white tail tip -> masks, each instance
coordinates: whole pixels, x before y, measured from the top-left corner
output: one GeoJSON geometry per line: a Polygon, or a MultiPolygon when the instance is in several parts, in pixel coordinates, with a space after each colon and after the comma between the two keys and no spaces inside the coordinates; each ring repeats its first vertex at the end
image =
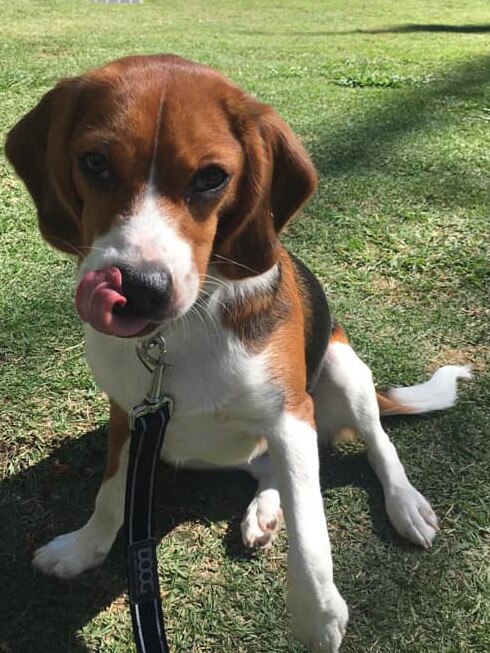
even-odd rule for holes
{"type": "Polygon", "coordinates": [[[454,405],[457,399],[457,378],[472,379],[471,367],[468,365],[463,366],[447,365],[437,370],[429,380],[421,384],[408,387],[401,387],[390,389],[387,393],[390,399],[408,409],[413,413],[422,413],[449,408],[454,405]]]}

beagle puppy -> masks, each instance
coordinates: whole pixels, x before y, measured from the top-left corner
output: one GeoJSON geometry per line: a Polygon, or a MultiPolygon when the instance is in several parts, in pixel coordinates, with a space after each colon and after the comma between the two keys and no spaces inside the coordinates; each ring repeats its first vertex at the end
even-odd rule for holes
{"type": "Polygon", "coordinates": [[[108,553],[122,523],[128,451],[128,411],[141,402],[149,386],[150,374],[136,356],[136,344],[154,333],[164,335],[172,371],[165,388],[175,401],[161,456],[174,465],[235,467],[247,470],[259,481],[240,528],[247,547],[268,547],[285,519],[288,536],[288,605],[296,636],[313,651],[337,652],[346,629],[349,611],[335,584],[320,485],[317,434],[326,439],[343,429],[353,429],[366,443],[370,462],[383,487],[387,513],[397,532],[420,547],[429,548],[437,530],[437,519],[427,500],[411,485],[394,447],[380,423],[380,414],[419,413],[449,407],[456,399],[456,378],[470,376],[469,368],[446,366],[422,385],[376,393],[370,371],[351,348],[341,327],[331,318],[321,285],[307,268],[281,245],[278,235],[316,189],[317,174],[300,141],[272,108],[255,100],[212,69],[172,55],[126,57],[78,77],[61,80],[9,133],[5,152],[36,203],[41,233],[49,244],[78,258],[77,310],[84,321],[87,359],[97,382],[111,400],[107,467],[91,519],[79,530],[58,537],[34,553],[34,568],[61,578],[70,578],[100,563],[108,553]]]}

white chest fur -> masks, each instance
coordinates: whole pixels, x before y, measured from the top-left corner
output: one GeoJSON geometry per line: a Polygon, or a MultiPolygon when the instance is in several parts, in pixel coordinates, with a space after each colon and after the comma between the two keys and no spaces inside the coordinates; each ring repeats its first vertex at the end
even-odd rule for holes
{"type": "MultiPolygon", "coordinates": [[[[202,315],[191,315],[186,321],[175,323],[163,334],[167,343],[167,361],[172,367],[166,377],[165,390],[174,400],[174,411],[165,438],[162,456],[174,463],[196,460],[222,465],[232,465],[244,462],[261,452],[261,437],[270,422],[275,419],[278,409],[278,393],[270,384],[265,364],[266,353],[255,355],[248,353],[234,335],[202,315]]],[[[151,376],[136,356],[135,341],[106,336],[86,326],[86,346],[87,358],[97,383],[120,407],[127,411],[141,402],[149,386],[151,376]]]]}

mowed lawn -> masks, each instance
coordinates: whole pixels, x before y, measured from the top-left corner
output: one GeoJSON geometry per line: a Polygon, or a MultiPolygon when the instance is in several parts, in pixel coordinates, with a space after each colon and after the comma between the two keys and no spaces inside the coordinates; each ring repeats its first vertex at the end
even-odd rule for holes
{"type": "MultiPolygon", "coordinates": [[[[430,499],[440,519],[441,531],[430,553],[418,550],[397,537],[384,514],[382,491],[368,465],[362,444],[346,445],[323,454],[322,477],[337,583],[351,609],[351,622],[342,650],[346,653],[483,653],[490,650],[489,525],[490,476],[487,356],[488,316],[488,245],[490,120],[489,7],[485,0],[460,3],[388,0],[198,1],[175,3],[152,0],[129,6],[55,0],[0,0],[0,131],[4,134],[57,80],[130,53],[174,52],[216,67],[257,97],[276,106],[305,142],[320,172],[319,192],[288,231],[284,241],[316,271],[352,341],[382,386],[418,383],[442,363],[472,363],[476,379],[461,385],[461,399],[455,409],[428,417],[387,421],[386,425],[416,486],[430,499]]],[[[73,307],[74,263],[46,246],[37,233],[35,211],[22,185],[2,158],[0,165],[0,653],[125,653],[133,649],[124,573],[124,553],[120,539],[103,566],[67,583],[36,576],[28,565],[32,550],[55,535],[81,526],[90,514],[104,465],[105,442],[100,427],[107,418],[107,404],[95,386],[84,361],[82,331],[73,307]]],[[[293,640],[284,605],[286,533],[268,553],[250,555],[240,542],[239,523],[254,484],[242,474],[178,472],[166,467],[162,472],[158,514],[160,542],[158,553],[169,640],[174,653],[300,653],[305,650],[293,640]]]]}

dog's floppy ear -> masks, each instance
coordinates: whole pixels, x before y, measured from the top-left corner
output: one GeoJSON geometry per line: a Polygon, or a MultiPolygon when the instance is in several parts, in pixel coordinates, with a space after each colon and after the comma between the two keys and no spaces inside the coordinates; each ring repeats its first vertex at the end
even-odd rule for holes
{"type": "Polygon", "coordinates": [[[36,205],[41,233],[50,244],[59,249],[72,254],[78,252],[81,238],[79,221],[80,205],[71,181],[71,166],[69,148],[69,135],[74,123],[75,109],[81,89],[81,83],[76,77],[61,82],[43,97],[37,106],[24,116],[13,128],[8,135],[5,148],[7,157],[26,186],[36,205]]]}
{"type": "Polygon", "coordinates": [[[300,209],[316,189],[317,185],[317,174],[311,159],[301,143],[289,127],[274,110],[270,109],[262,118],[263,137],[272,152],[273,166],[272,180],[270,193],[271,207],[275,231],[277,235],[300,209]]]}
{"type": "Polygon", "coordinates": [[[316,189],[317,183],[316,171],[307,152],[289,127],[272,108],[254,101],[249,101],[248,120],[235,120],[234,130],[241,142],[245,153],[245,163],[237,200],[232,209],[220,218],[215,246],[216,260],[225,276],[237,279],[261,273],[273,266],[277,259],[278,235],[316,189]]]}

